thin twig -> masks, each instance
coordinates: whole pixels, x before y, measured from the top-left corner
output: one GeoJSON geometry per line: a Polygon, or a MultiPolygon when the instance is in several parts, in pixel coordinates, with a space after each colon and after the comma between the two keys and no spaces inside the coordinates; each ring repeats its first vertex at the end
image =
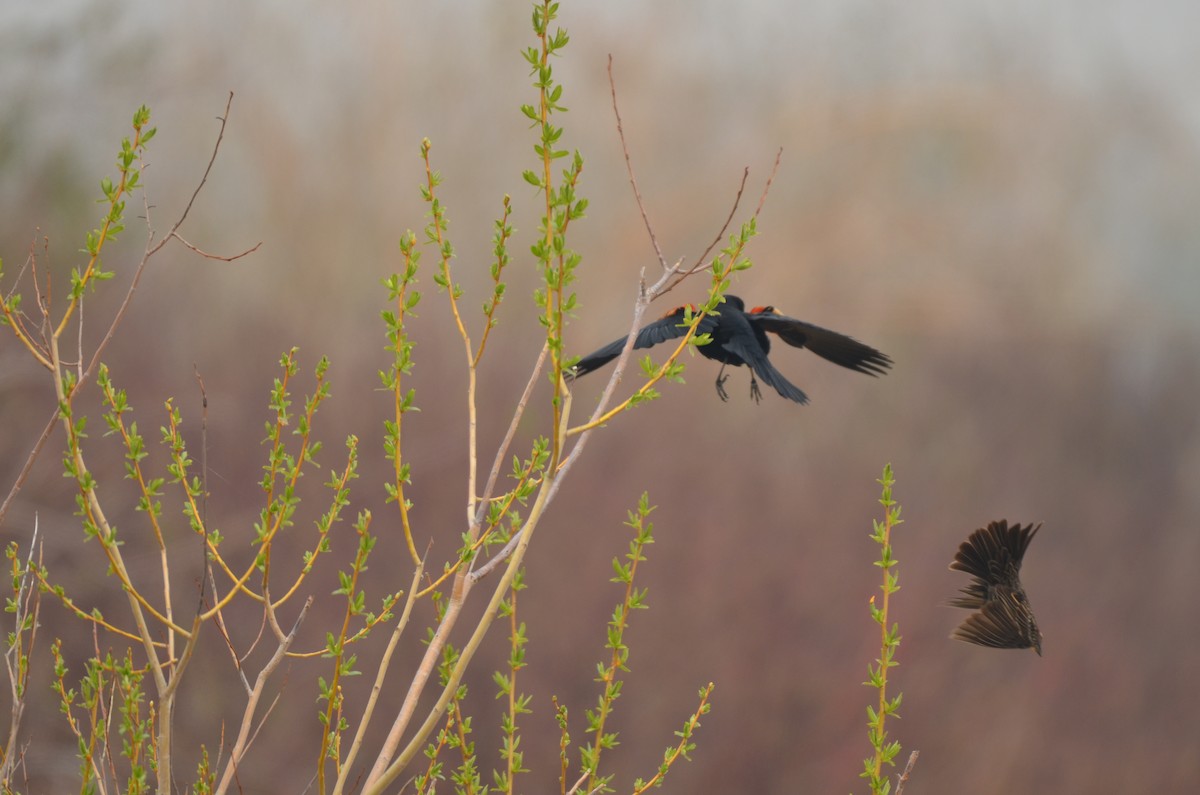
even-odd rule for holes
{"type": "Polygon", "coordinates": [[[897,783],[897,787],[895,791],[895,795],[902,795],[904,787],[909,779],[910,775],[920,753],[918,750],[914,750],[910,755],[909,759],[903,772],[899,777],[897,783]]]}
{"type": "Polygon", "coordinates": [[[81,293],[78,303],[78,318],[77,343],[78,359],[76,363],[76,380],[79,380],[82,374],[83,346],[84,313],[85,301],[85,295],[81,293]]]}
{"type": "Polygon", "coordinates": [[[766,199],[780,164],[783,150],[781,146],[777,151],[773,167],[769,175],[754,213],[755,219],[759,216],[765,204],[766,199]]]}
{"type": "MultiPolygon", "coordinates": [[[[230,92],[224,116],[218,118],[221,122],[216,140],[209,160],[201,179],[180,216],[172,226],[168,233],[157,244],[153,245],[153,230],[150,229],[145,252],[135,271],[133,279],[124,299],[103,339],[98,346],[86,370],[75,387],[76,391],[91,374],[125,314],[135,293],[148,260],[166,245],[185,221],[198,195],[206,182],[218,155],[228,118],[234,94],[230,92]]],[[[149,209],[147,204],[146,213],[147,226],[150,227],[149,209]]],[[[142,194],[145,198],[145,188],[142,194]]]]}
{"type": "Polygon", "coordinates": [[[499,448],[483,492],[480,497],[480,505],[475,518],[476,523],[481,524],[486,511],[486,505],[489,503],[502,467],[506,461],[507,451],[515,434],[518,425],[523,415],[546,360],[548,353],[548,345],[544,345],[536,361],[529,380],[514,412],[513,419],[499,448]]]}
{"type": "MultiPolygon", "coordinates": [[[[696,264],[686,270],[674,269],[678,272],[675,280],[666,286],[654,296],[655,298],[671,290],[685,279],[703,269],[711,252],[723,239],[740,203],[749,173],[749,168],[746,166],[731,210],[719,232],[713,240],[697,259],[696,264]]],[[[781,161],[782,147],[777,152],[773,167],[764,186],[759,202],[753,215],[756,219],[760,214],[781,161]]]]}
{"type": "MultiPolygon", "coordinates": [[[[207,497],[209,492],[207,478],[208,471],[207,458],[207,416],[208,402],[206,390],[197,365],[193,363],[194,374],[200,391],[202,404],[201,425],[201,467],[200,524],[204,531],[204,536],[207,536],[207,497]]],[[[208,537],[202,537],[200,546],[201,556],[201,574],[200,578],[197,611],[198,616],[203,613],[205,594],[206,579],[205,574],[210,570],[210,561],[207,551],[208,537]]]]}
{"type": "MultiPolygon", "coordinates": [[[[237,739],[230,751],[230,757],[219,785],[214,791],[214,795],[222,795],[227,791],[248,748],[262,723],[254,727],[254,715],[267,681],[285,657],[288,650],[295,638],[297,632],[313,602],[311,595],[305,603],[290,632],[281,639],[273,655],[259,672],[244,712],[237,739]]],[[[268,600],[266,610],[270,609],[268,600]]]]}
{"type": "MultiPolygon", "coordinates": [[[[240,658],[240,662],[247,660],[257,647],[258,643],[263,639],[268,623],[268,618],[265,611],[260,621],[258,633],[250,645],[240,658]]],[[[264,592],[264,603],[266,600],[266,595],[264,592]]]]}
{"type": "Polygon", "coordinates": [[[524,527],[515,532],[503,548],[486,563],[477,570],[471,571],[470,576],[471,582],[474,583],[486,578],[492,571],[503,563],[513,552],[519,543],[524,527]]]}
{"type": "Polygon", "coordinates": [[[227,262],[231,262],[246,256],[258,250],[262,246],[262,241],[258,242],[252,247],[239,253],[232,255],[220,255],[207,252],[192,244],[177,233],[173,231],[169,233],[168,237],[173,237],[181,242],[184,246],[205,258],[215,260],[227,262]]]}
{"type": "Polygon", "coordinates": [[[0,507],[0,526],[2,526],[4,518],[17,494],[23,486],[38,456],[57,424],[59,417],[57,407],[49,418],[38,440],[31,450],[12,487],[0,507]]]}
{"type": "Polygon", "coordinates": [[[617,130],[630,181],[637,204],[660,265],[666,272],[669,268],[651,224],[636,180],[627,143],[625,138],[617,100],[617,94],[613,72],[613,56],[609,53],[607,69],[617,130]]]}
{"type": "MultiPolygon", "coordinates": [[[[495,457],[491,471],[474,518],[474,531],[481,526],[502,466],[506,460],[508,450],[546,360],[549,350],[548,345],[544,345],[531,374],[530,378],[522,395],[518,402],[513,418],[495,457]]],[[[515,539],[511,539],[502,552],[495,556],[477,571],[473,570],[474,565],[478,560],[478,556],[472,559],[470,577],[473,583],[483,578],[503,560],[511,551],[510,547],[515,548],[515,539]]]]}
{"type": "MultiPolygon", "coordinates": [[[[36,239],[31,243],[28,261],[32,277],[36,300],[42,319],[39,330],[42,341],[42,348],[35,353],[43,364],[49,360],[49,336],[52,332],[53,325],[50,318],[52,274],[47,266],[46,285],[46,296],[42,294],[40,281],[38,277],[37,260],[35,252],[36,239]]],[[[32,337],[22,324],[18,330],[19,334],[32,341],[32,337]]],[[[48,238],[43,237],[43,256],[48,258],[48,238]]],[[[13,293],[15,293],[20,275],[14,282],[13,293]]],[[[14,314],[14,320],[20,321],[21,314],[14,314]]]]}
{"type": "MultiPolygon", "coordinates": [[[[17,271],[15,275],[12,288],[7,295],[3,297],[4,301],[10,299],[15,293],[18,284],[23,277],[27,269],[35,264],[35,254],[33,253],[36,242],[37,235],[40,231],[40,229],[35,228],[34,240],[30,244],[30,252],[25,260],[17,271]]],[[[35,291],[39,290],[36,278],[35,281],[35,291]]]]}
{"type": "Polygon", "coordinates": [[[574,795],[588,778],[590,774],[590,771],[585,771],[566,794],[567,795],[574,795]]]}
{"type": "Polygon", "coordinates": [[[216,609],[214,615],[215,622],[218,630],[224,640],[242,683],[243,687],[248,695],[252,692],[252,687],[246,676],[241,662],[232,641],[227,627],[224,620],[223,611],[220,607],[221,599],[218,593],[212,568],[208,567],[206,573],[216,609]]]}
{"type": "Polygon", "coordinates": [[[163,239],[148,252],[151,256],[164,246],[184,223],[196,199],[206,183],[214,164],[222,142],[235,92],[230,91],[223,116],[216,117],[220,122],[217,139],[214,146],[212,154],[199,183],[190,198],[181,215],[163,239]]]}
{"type": "Polygon", "coordinates": [[[170,680],[166,689],[160,696],[160,703],[173,707],[173,697],[182,680],[182,676],[187,667],[198,644],[199,631],[202,624],[201,615],[197,614],[194,619],[191,634],[186,640],[183,651],[171,672],[170,680]]]}
{"type": "Polygon", "coordinates": [[[750,171],[748,166],[743,169],[742,176],[733,204],[725,221],[712,241],[701,254],[697,257],[695,265],[684,271],[679,271],[677,279],[672,283],[664,287],[659,295],[668,292],[688,277],[698,272],[705,267],[709,256],[714,248],[723,240],[740,204],[750,171]]]}

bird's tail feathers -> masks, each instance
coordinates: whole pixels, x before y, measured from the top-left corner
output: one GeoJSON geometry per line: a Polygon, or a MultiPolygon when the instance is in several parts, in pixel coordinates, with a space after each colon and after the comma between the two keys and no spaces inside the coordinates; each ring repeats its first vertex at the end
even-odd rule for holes
{"type": "Polygon", "coordinates": [[[992,521],[984,528],[974,531],[968,539],[961,544],[949,568],[962,571],[989,582],[998,568],[1002,570],[1009,565],[1019,569],[1025,552],[1041,525],[1008,525],[1007,520],[992,521]]]}

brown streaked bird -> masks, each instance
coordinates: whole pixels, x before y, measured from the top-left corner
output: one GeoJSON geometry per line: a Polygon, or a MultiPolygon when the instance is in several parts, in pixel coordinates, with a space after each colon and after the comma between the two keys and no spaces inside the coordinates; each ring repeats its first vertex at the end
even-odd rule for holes
{"type": "Polygon", "coordinates": [[[1028,599],[1019,578],[1019,572],[1025,552],[1041,526],[1015,524],[1010,527],[1006,520],[997,520],[976,531],[962,544],[949,568],[967,573],[972,576],[971,582],[960,592],[964,595],[948,601],[949,606],[976,610],[951,634],[952,638],[983,646],[998,648],[1032,648],[1040,657],[1042,638],[1028,599]]]}
{"type": "MultiPolygon", "coordinates": [[[[807,395],[783,376],[769,360],[770,342],[766,332],[772,332],[791,346],[807,349],[829,361],[851,370],[873,376],[884,374],[894,363],[886,354],[842,334],[779,314],[772,306],[753,307],[748,313],[741,298],[726,294],[714,313],[706,315],[697,326],[696,334],[710,334],[710,343],[696,347],[700,355],[723,363],[715,384],[721,401],[727,401],[725,365],[748,366],[751,372],[751,397],[758,403],[762,398],[756,375],[785,398],[801,404],[809,402],[807,395]]],[[[684,335],[689,327],[685,320],[687,310],[698,311],[694,306],[681,306],[639,330],[634,341],[634,349],[643,349],[684,335]]],[[[566,374],[567,380],[573,380],[599,368],[618,357],[628,338],[622,337],[582,358],[566,374]]]]}

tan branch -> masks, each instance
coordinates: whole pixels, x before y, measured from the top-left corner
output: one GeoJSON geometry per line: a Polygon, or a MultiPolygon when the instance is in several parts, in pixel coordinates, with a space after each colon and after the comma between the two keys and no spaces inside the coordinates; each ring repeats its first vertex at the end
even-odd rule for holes
{"type": "Polygon", "coordinates": [[[611,54],[608,55],[607,70],[617,131],[620,141],[629,179],[635,196],[636,203],[646,228],[657,258],[664,271],[670,270],[662,251],[651,223],[637,183],[627,142],[624,134],[622,121],[617,100],[617,91],[613,74],[613,59],[611,54]]]}
{"type": "MultiPolygon", "coordinates": [[[[284,659],[291,644],[314,599],[310,597],[306,601],[290,632],[281,638],[274,653],[259,673],[249,696],[237,736],[220,783],[214,791],[214,795],[224,795],[233,780],[250,743],[253,739],[254,716],[267,681],[284,659]]],[[[269,599],[264,609],[270,612],[269,599]]]]}
{"type": "Polygon", "coordinates": [[[239,253],[231,255],[223,255],[215,254],[205,251],[189,242],[176,232],[173,231],[169,233],[169,237],[173,237],[181,242],[184,246],[203,257],[209,259],[227,262],[231,262],[249,255],[257,251],[262,246],[262,241],[258,242],[254,246],[239,253]]]}
{"type": "Polygon", "coordinates": [[[902,795],[905,784],[907,783],[920,753],[918,750],[914,750],[910,755],[904,770],[898,778],[895,795],[902,795]]]}

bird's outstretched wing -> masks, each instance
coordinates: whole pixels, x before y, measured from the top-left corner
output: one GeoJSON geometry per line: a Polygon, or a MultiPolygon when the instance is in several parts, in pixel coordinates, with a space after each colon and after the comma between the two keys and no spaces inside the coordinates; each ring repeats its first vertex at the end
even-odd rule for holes
{"type": "Polygon", "coordinates": [[[977,611],[967,618],[952,634],[953,638],[980,645],[1001,648],[1032,648],[1041,655],[1041,636],[1029,602],[1019,578],[1019,573],[1025,552],[1042,525],[1009,525],[1006,520],[997,520],[974,532],[959,548],[949,568],[969,574],[972,581],[948,605],[977,611]]]}
{"type": "MultiPolygon", "coordinates": [[[[634,343],[634,349],[645,349],[667,340],[682,337],[689,327],[685,322],[686,310],[690,308],[682,305],[639,330],[634,343]]],[[[625,345],[627,337],[622,337],[582,358],[564,375],[568,381],[587,374],[603,366],[617,357],[625,345]]],[[[717,319],[714,315],[710,314],[702,318],[697,328],[696,334],[711,334],[716,327],[717,319]]]]}
{"type": "Polygon", "coordinates": [[[885,374],[893,363],[889,356],[848,336],[793,318],[778,314],[771,308],[753,311],[747,315],[751,323],[763,330],[777,334],[783,341],[795,347],[807,349],[829,361],[852,370],[874,376],[885,374]]]}
{"type": "Polygon", "coordinates": [[[952,634],[952,638],[991,648],[1032,648],[1041,656],[1041,637],[1022,592],[1006,592],[987,602],[976,612],[971,614],[952,634]]]}

